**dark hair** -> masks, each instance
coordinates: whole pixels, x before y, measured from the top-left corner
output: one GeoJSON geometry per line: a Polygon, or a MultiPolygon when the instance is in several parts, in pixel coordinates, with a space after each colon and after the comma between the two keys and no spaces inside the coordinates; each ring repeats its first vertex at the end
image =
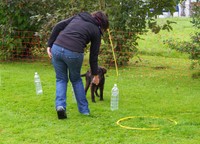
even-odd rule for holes
{"type": "Polygon", "coordinates": [[[97,12],[93,12],[92,15],[98,22],[100,26],[103,30],[107,30],[109,26],[108,16],[103,12],[101,11],[95,11],[97,12]]]}

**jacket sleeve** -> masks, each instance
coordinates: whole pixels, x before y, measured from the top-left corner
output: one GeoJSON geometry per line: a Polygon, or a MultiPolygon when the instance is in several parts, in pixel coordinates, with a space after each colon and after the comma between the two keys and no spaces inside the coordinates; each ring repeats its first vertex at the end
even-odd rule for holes
{"type": "Polygon", "coordinates": [[[51,48],[54,42],[59,34],[71,21],[74,17],[70,17],[70,18],[63,20],[58,23],[57,23],[53,29],[47,44],[49,48],[50,47],[51,48]]]}
{"type": "Polygon", "coordinates": [[[101,36],[99,32],[98,34],[95,35],[97,36],[94,36],[91,42],[90,51],[89,61],[92,75],[96,75],[98,74],[97,69],[98,71],[98,57],[101,41],[101,36]]]}

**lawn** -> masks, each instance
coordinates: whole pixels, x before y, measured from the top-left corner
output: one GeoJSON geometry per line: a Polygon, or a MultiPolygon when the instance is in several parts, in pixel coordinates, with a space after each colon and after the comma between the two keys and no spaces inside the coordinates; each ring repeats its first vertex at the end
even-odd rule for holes
{"type": "MultiPolygon", "coordinates": [[[[116,76],[115,68],[108,69],[106,76],[106,80],[104,94],[104,102],[100,101],[96,97],[96,103],[91,103],[90,92],[87,96],[91,112],[91,116],[83,116],[79,114],[76,103],[73,101],[70,84],[68,89],[67,109],[68,119],[64,120],[58,120],[54,107],[55,91],[55,80],[53,68],[49,61],[45,63],[31,62],[23,62],[1,63],[0,66],[0,143],[5,144],[116,144],[120,143],[127,144],[197,144],[200,140],[200,117],[199,113],[200,107],[199,103],[200,99],[200,79],[193,79],[192,76],[198,69],[190,70],[190,60],[184,55],[178,53],[165,56],[154,53],[168,53],[164,50],[160,46],[151,53],[140,53],[139,56],[143,61],[139,62],[137,57],[132,59],[129,66],[123,67],[119,67],[119,77],[116,76]],[[110,111],[110,97],[112,88],[115,82],[119,86],[120,93],[119,110],[115,111],[110,111]],[[35,90],[33,78],[36,71],[38,72],[41,78],[44,94],[39,96],[35,94],[35,90]],[[116,124],[117,121],[128,116],[137,116],[133,118],[122,121],[120,124],[134,128],[150,128],[147,130],[132,130],[123,128],[116,124]],[[176,125],[173,121],[178,123],[176,125]],[[159,128],[155,130],[151,129],[159,128]]],[[[88,65],[84,64],[82,72],[87,71],[88,65]]],[[[144,44],[140,51],[144,51],[144,44]]],[[[152,43],[148,46],[153,47],[152,43]]]]}
{"type": "Polygon", "coordinates": [[[140,53],[150,55],[157,55],[167,57],[182,57],[186,55],[180,55],[180,53],[170,49],[163,44],[163,41],[170,39],[174,39],[178,41],[190,41],[190,38],[192,34],[196,31],[196,29],[192,27],[191,19],[187,18],[181,18],[173,17],[175,18],[159,19],[158,18],[158,23],[161,24],[162,24],[167,20],[173,21],[177,23],[176,24],[172,24],[173,31],[168,32],[167,30],[161,31],[160,33],[156,34],[155,34],[150,31],[146,34],[148,35],[142,35],[140,40],[138,40],[140,53]]]}

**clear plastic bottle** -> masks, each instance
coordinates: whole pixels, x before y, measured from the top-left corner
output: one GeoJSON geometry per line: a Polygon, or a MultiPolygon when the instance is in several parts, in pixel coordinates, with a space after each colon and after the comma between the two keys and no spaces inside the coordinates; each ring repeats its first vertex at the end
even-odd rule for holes
{"type": "Polygon", "coordinates": [[[114,86],[111,91],[111,103],[110,107],[111,105],[111,110],[113,111],[118,109],[119,97],[119,90],[116,83],[115,85],[114,83],[114,86]]]}
{"type": "Polygon", "coordinates": [[[41,83],[40,78],[37,72],[35,72],[34,79],[36,89],[36,93],[37,95],[42,94],[43,94],[42,86],[41,83]]]}

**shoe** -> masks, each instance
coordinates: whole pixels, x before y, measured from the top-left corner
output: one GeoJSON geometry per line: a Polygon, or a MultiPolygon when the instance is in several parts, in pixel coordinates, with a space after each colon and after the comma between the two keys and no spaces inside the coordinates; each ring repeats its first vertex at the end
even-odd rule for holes
{"type": "Polygon", "coordinates": [[[82,115],[89,116],[91,114],[89,113],[81,113],[82,115]]]}
{"type": "Polygon", "coordinates": [[[56,109],[58,117],[58,119],[66,119],[67,118],[66,111],[63,106],[58,106],[56,109]]]}

